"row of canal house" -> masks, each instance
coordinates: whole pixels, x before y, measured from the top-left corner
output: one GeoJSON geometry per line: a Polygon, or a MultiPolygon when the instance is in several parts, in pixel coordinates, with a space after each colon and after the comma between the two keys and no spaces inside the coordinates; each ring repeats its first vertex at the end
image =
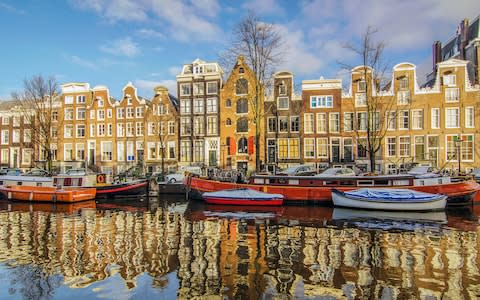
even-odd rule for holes
{"type": "MultiPolygon", "coordinates": [[[[255,121],[253,117],[255,77],[243,58],[239,57],[227,79],[223,82],[223,71],[219,65],[198,60],[184,66],[177,78],[178,98],[173,96],[163,87],[155,87],[151,100],[137,95],[137,90],[130,82],[124,87],[121,99],[113,99],[105,86],[90,87],[88,83],[70,83],[62,85],[57,104],[58,112],[54,117],[56,127],[52,129],[54,156],[57,166],[62,170],[86,165],[107,173],[118,173],[140,165],[148,172],[161,171],[162,160],[166,170],[174,171],[180,166],[214,166],[252,171],[255,169],[255,121]]],[[[398,64],[393,68],[391,84],[377,95],[395,104],[390,107],[380,107],[376,115],[381,126],[388,126],[381,149],[377,154],[376,169],[383,172],[393,172],[412,163],[422,163],[444,168],[456,169],[460,161],[461,169],[479,167],[479,152],[474,148],[480,137],[477,128],[480,123],[480,88],[468,79],[466,60],[451,59],[437,64],[435,80],[429,86],[420,87],[417,82],[416,67],[409,63],[398,64]]],[[[300,91],[295,91],[293,74],[284,70],[274,74],[273,91],[260,102],[260,157],[262,167],[271,170],[302,163],[312,164],[319,168],[344,165],[366,169],[369,163],[364,146],[367,120],[365,102],[366,83],[362,66],[352,69],[349,89],[345,92],[341,79],[303,80],[300,91]]],[[[0,162],[2,166],[29,168],[41,164],[45,157],[29,140],[29,124],[24,124],[19,110],[4,103],[1,116],[0,162]]]]}

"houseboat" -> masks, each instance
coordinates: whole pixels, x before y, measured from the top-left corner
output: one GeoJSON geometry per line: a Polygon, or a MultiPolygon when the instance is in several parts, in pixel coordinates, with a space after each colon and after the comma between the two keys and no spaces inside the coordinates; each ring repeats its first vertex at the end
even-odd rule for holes
{"type": "Polygon", "coordinates": [[[186,176],[184,181],[189,198],[202,200],[201,195],[205,192],[210,192],[228,189],[249,188],[264,192],[284,195],[284,204],[301,203],[321,204],[332,205],[332,189],[347,191],[365,187],[374,188],[395,188],[400,189],[405,188],[427,193],[447,195],[447,205],[462,205],[471,204],[480,186],[475,180],[454,180],[446,176],[434,176],[430,177],[423,175],[406,174],[390,175],[362,176],[344,175],[334,176],[320,174],[313,176],[289,176],[267,175],[255,175],[250,177],[248,183],[242,183],[224,182],[200,177],[193,175],[186,176]]]}
{"type": "Polygon", "coordinates": [[[0,192],[5,199],[11,200],[37,202],[52,202],[73,203],[82,201],[93,200],[96,195],[96,188],[65,188],[53,187],[31,186],[14,185],[12,186],[0,186],[0,192]]]}

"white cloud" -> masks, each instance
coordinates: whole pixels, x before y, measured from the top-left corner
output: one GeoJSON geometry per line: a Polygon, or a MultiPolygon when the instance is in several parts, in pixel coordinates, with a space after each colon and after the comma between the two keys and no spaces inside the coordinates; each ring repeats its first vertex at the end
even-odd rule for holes
{"type": "Polygon", "coordinates": [[[72,63],[76,64],[85,68],[91,69],[93,70],[97,70],[98,68],[97,64],[91,61],[80,57],[75,55],[69,55],[71,56],[66,56],[65,58],[72,63]]]}
{"type": "Polygon", "coordinates": [[[6,3],[0,2],[0,10],[3,10],[11,13],[18,14],[25,14],[25,11],[17,8],[13,6],[6,3]]]}
{"type": "Polygon", "coordinates": [[[166,39],[165,38],[164,34],[160,32],[150,28],[143,28],[138,30],[137,29],[137,34],[140,36],[147,38],[164,39],[166,39]]]}
{"type": "Polygon", "coordinates": [[[119,39],[112,41],[110,45],[104,45],[100,47],[100,50],[104,52],[119,56],[133,57],[139,54],[140,50],[136,43],[132,41],[133,40],[129,37],[123,39],[119,39]]]}
{"type": "Polygon", "coordinates": [[[241,6],[245,9],[248,9],[253,11],[257,14],[262,15],[284,15],[285,13],[284,9],[278,3],[278,1],[272,0],[250,0],[246,2],[241,6]]]}
{"type": "Polygon", "coordinates": [[[116,0],[112,1],[108,0],[71,0],[70,2],[76,7],[85,10],[92,10],[104,17],[112,21],[122,20],[129,21],[142,21],[147,19],[147,14],[143,6],[145,1],[141,0],[140,1],[134,0],[116,0]]]}
{"type": "Polygon", "coordinates": [[[177,86],[176,80],[167,79],[169,80],[162,80],[156,81],[140,79],[136,79],[135,81],[134,79],[134,84],[139,90],[139,94],[144,95],[146,96],[144,97],[150,98],[153,94],[153,89],[157,86],[165,86],[168,90],[170,94],[176,95],[176,92],[177,86]]]}
{"type": "Polygon", "coordinates": [[[196,8],[194,9],[202,15],[209,17],[214,17],[218,15],[220,11],[220,6],[217,0],[195,0],[190,3],[196,8]]]}

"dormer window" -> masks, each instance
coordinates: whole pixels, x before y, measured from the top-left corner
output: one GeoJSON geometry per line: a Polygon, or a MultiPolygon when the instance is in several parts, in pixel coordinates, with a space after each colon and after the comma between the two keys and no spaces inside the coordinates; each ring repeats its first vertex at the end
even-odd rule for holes
{"type": "Polygon", "coordinates": [[[286,89],[286,87],[284,83],[282,83],[284,82],[280,83],[278,87],[278,91],[279,95],[283,95],[282,96],[287,94],[286,89]]]}
{"type": "Polygon", "coordinates": [[[407,90],[409,87],[409,81],[407,77],[402,77],[404,78],[399,79],[399,89],[402,90],[407,90]]]}
{"type": "Polygon", "coordinates": [[[131,97],[128,97],[127,99],[127,103],[128,105],[132,105],[133,103],[133,101],[131,97]]]}
{"type": "Polygon", "coordinates": [[[360,92],[365,92],[366,90],[366,81],[364,80],[360,80],[359,82],[358,80],[357,87],[357,91],[360,92]]]}
{"type": "Polygon", "coordinates": [[[244,73],[244,69],[245,68],[241,67],[239,69],[239,74],[243,74],[244,73]]]}
{"type": "Polygon", "coordinates": [[[225,103],[225,107],[231,107],[231,99],[227,99],[225,103]]]}
{"type": "Polygon", "coordinates": [[[99,107],[103,107],[104,105],[104,100],[100,98],[98,100],[98,105],[99,107]]]}
{"type": "Polygon", "coordinates": [[[447,86],[456,86],[456,75],[454,74],[443,75],[443,84],[447,86]]]}
{"type": "Polygon", "coordinates": [[[80,104],[85,103],[85,99],[86,99],[85,95],[78,95],[77,98],[77,103],[78,103],[80,104]]]}
{"type": "Polygon", "coordinates": [[[244,95],[248,94],[248,82],[246,79],[242,78],[241,78],[237,80],[236,85],[236,95],[244,95]]]}

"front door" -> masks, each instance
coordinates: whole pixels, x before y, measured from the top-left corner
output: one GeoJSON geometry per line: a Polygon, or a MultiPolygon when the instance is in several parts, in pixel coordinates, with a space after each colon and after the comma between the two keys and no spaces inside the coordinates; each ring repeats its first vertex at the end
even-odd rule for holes
{"type": "Polygon", "coordinates": [[[217,166],[217,154],[216,150],[209,150],[209,166],[217,166]]]}
{"type": "Polygon", "coordinates": [[[335,163],[339,163],[340,161],[340,140],[337,138],[331,140],[332,143],[331,148],[331,162],[335,163]]]}
{"type": "Polygon", "coordinates": [[[276,145],[275,140],[268,140],[268,150],[267,148],[268,154],[268,163],[275,163],[276,161],[276,145]]]}

